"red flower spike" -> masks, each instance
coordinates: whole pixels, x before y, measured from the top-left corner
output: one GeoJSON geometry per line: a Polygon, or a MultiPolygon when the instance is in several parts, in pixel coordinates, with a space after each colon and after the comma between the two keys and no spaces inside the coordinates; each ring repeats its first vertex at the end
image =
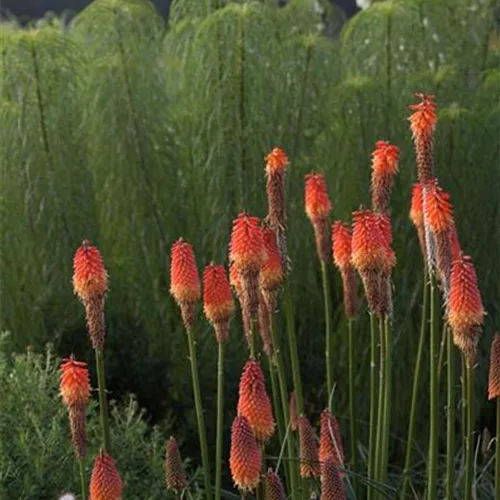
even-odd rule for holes
{"type": "Polygon", "coordinates": [[[392,226],[391,221],[388,215],[384,214],[378,214],[378,224],[386,258],[384,269],[387,270],[396,265],[396,257],[394,252],[391,246],[393,241],[392,230],[392,226]]]}
{"type": "Polygon", "coordinates": [[[188,485],[183,468],[178,446],[175,437],[171,436],[166,444],[165,469],[165,478],[168,489],[178,493],[185,489],[188,485]]]}
{"type": "Polygon", "coordinates": [[[257,487],[260,481],[260,472],[262,461],[261,451],[252,431],[250,424],[245,416],[237,415],[233,422],[231,435],[230,464],[230,468],[233,481],[238,488],[243,491],[252,491],[257,487]]]}
{"type": "Polygon", "coordinates": [[[270,400],[266,392],[264,375],[259,363],[255,360],[251,359],[246,362],[241,378],[239,389],[238,414],[247,418],[255,437],[259,441],[264,442],[268,441],[273,434],[275,427],[270,400]]]}
{"type": "Polygon", "coordinates": [[[92,246],[89,240],[84,240],[75,253],[73,264],[74,269],[73,280],[73,284],[74,292],[83,302],[93,298],[104,297],[108,289],[108,277],[100,252],[96,247],[92,246]]]}
{"type": "Polygon", "coordinates": [[[452,330],[454,337],[454,341],[458,347],[462,349],[469,362],[473,362],[475,355],[476,349],[475,349],[479,335],[479,328],[482,324],[485,313],[482,303],[481,297],[477,282],[477,278],[475,268],[470,257],[462,254],[461,258],[453,263],[451,274],[448,309],[448,322],[452,330]]]}
{"type": "Polygon", "coordinates": [[[321,415],[320,440],[319,457],[320,462],[325,462],[328,458],[332,458],[335,465],[342,467],[344,463],[345,458],[338,421],[331,413],[328,409],[324,409],[321,415]]]}
{"type": "Polygon", "coordinates": [[[411,207],[409,215],[410,219],[417,228],[424,225],[423,200],[423,189],[421,183],[417,183],[413,185],[412,192],[411,207]]]}
{"type": "Polygon", "coordinates": [[[309,421],[305,415],[301,415],[298,420],[299,442],[300,464],[300,473],[301,477],[316,477],[320,476],[320,466],[318,454],[318,449],[313,429],[309,421]]]}
{"type": "Polygon", "coordinates": [[[90,490],[90,498],[93,500],[119,500],[122,493],[122,482],[112,457],[103,450],[101,450],[100,454],[96,457],[91,475],[90,490]]]}
{"type": "Polygon", "coordinates": [[[488,399],[491,400],[500,397],[500,334],[495,334],[493,341],[491,345],[490,358],[489,378],[488,385],[488,399]]]}
{"type": "Polygon", "coordinates": [[[270,176],[277,172],[285,171],[288,164],[288,158],[284,150],[276,146],[265,158],[266,164],[266,175],[270,176]]]}
{"type": "Polygon", "coordinates": [[[229,272],[229,276],[230,284],[234,289],[235,293],[238,298],[241,298],[242,294],[242,286],[241,279],[239,275],[237,267],[232,263],[233,264],[230,264],[229,272]]]}
{"type": "Polygon", "coordinates": [[[449,200],[450,196],[438,184],[437,179],[431,179],[424,187],[424,200],[425,220],[428,225],[430,230],[435,234],[449,230],[450,230],[454,223],[452,206],[449,200]]]}
{"type": "Polygon", "coordinates": [[[229,321],[231,316],[234,311],[234,301],[231,290],[225,271],[224,266],[220,265],[210,264],[205,267],[203,275],[203,290],[204,312],[208,320],[214,327],[216,334],[217,342],[222,343],[227,341],[228,335],[229,321]]]}
{"type": "Polygon", "coordinates": [[[309,173],[305,179],[305,204],[306,214],[313,223],[317,220],[327,218],[332,209],[332,204],[327,191],[326,180],[322,174],[309,173]]]}
{"type": "Polygon", "coordinates": [[[385,268],[386,262],[386,243],[380,229],[379,217],[370,210],[363,209],[353,213],[352,255],[351,261],[354,267],[361,273],[367,271],[379,271],[385,268]]]}
{"type": "Polygon", "coordinates": [[[283,283],[284,276],[280,251],[278,247],[275,234],[271,228],[264,226],[262,229],[266,258],[261,268],[259,277],[261,288],[267,292],[276,292],[283,283]]]}
{"type": "Polygon", "coordinates": [[[193,249],[191,245],[181,238],[173,244],[171,252],[171,279],[170,292],[178,304],[185,303],[193,303],[199,301],[201,294],[201,287],[193,249]]]}
{"type": "Polygon", "coordinates": [[[390,198],[393,182],[393,178],[398,170],[399,154],[399,148],[385,141],[377,141],[375,150],[372,154],[372,169],[371,184],[372,202],[374,210],[381,213],[386,213],[389,208],[390,198]]]}
{"type": "Polygon", "coordinates": [[[233,226],[230,244],[230,260],[236,267],[241,276],[245,271],[260,271],[266,257],[263,237],[259,219],[255,217],[252,217],[243,212],[239,214],[238,218],[233,221],[233,226]]]}
{"type": "Polygon", "coordinates": [[[280,478],[276,472],[274,472],[270,467],[264,477],[264,500],[286,500],[286,496],[284,488],[280,478]]]}
{"type": "Polygon", "coordinates": [[[335,221],[332,227],[332,252],[335,265],[340,269],[348,268],[351,264],[352,246],[352,234],[347,224],[343,223],[340,221],[335,221]]]}
{"type": "Polygon", "coordinates": [[[68,407],[80,405],[87,405],[90,397],[90,382],[89,373],[86,362],[77,361],[72,354],[69,359],[65,358],[60,368],[61,369],[60,392],[64,402],[68,407]]]}
{"type": "Polygon", "coordinates": [[[422,101],[419,103],[408,106],[414,111],[409,118],[412,133],[415,138],[420,138],[424,139],[433,135],[437,121],[437,115],[436,111],[437,107],[434,95],[427,95],[423,93],[418,93],[414,96],[422,101]]]}
{"type": "Polygon", "coordinates": [[[320,500],[346,500],[346,493],[342,481],[340,471],[331,456],[322,464],[321,471],[321,495],[320,500]]]}

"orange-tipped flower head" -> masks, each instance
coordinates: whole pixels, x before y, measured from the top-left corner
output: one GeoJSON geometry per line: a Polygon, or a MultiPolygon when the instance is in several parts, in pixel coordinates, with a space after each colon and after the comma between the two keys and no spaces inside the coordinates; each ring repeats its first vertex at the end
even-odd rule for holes
{"type": "Polygon", "coordinates": [[[270,467],[264,477],[264,500],[286,500],[286,496],[284,488],[280,478],[276,472],[274,472],[270,467]]]}
{"type": "Polygon", "coordinates": [[[495,334],[491,347],[490,358],[489,376],[488,391],[488,400],[494,399],[500,397],[500,334],[495,334]]]}
{"type": "Polygon", "coordinates": [[[347,499],[338,466],[331,456],[322,464],[321,471],[321,495],[320,500],[345,500],[347,499]]]}
{"type": "Polygon", "coordinates": [[[87,405],[90,397],[90,384],[89,373],[86,362],[77,361],[72,354],[69,359],[64,359],[61,368],[60,392],[64,402],[69,407],[79,405],[87,405]]]}
{"type": "Polygon", "coordinates": [[[288,158],[284,150],[276,146],[265,158],[266,164],[266,175],[270,176],[277,172],[285,171],[288,164],[288,158]]]}
{"type": "Polygon", "coordinates": [[[217,341],[221,343],[227,342],[229,323],[230,318],[234,310],[234,301],[231,290],[225,271],[224,266],[220,265],[210,264],[205,267],[203,275],[203,290],[204,312],[209,322],[213,324],[216,334],[217,341]]]}
{"type": "Polygon", "coordinates": [[[108,277],[100,252],[96,247],[92,246],[89,240],[84,240],[82,244],[77,250],[74,257],[73,265],[74,269],[73,282],[74,293],[83,301],[99,297],[104,297],[108,289],[108,277]]]}
{"type": "Polygon", "coordinates": [[[231,436],[230,461],[230,468],[233,481],[238,488],[243,491],[251,491],[255,489],[259,483],[260,479],[260,472],[262,460],[261,452],[258,444],[253,434],[250,424],[245,416],[237,415],[233,422],[231,436]]]}
{"type": "Polygon", "coordinates": [[[339,221],[335,221],[332,227],[332,252],[335,265],[340,269],[346,268],[351,265],[352,245],[352,235],[348,225],[339,221]]]}
{"type": "Polygon", "coordinates": [[[230,244],[230,260],[237,268],[240,274],[246,271],[259,271],[265,261],[266,256],[263,237],[259,219],[255,217],[252,217],[243,212],[233,222],[233,226],[230,244]]]}
{"type": "Polygon", "coordinates": [[[275,427],[270,400],[266,392],[264,375],[259,363],[255,360],[251,359],[246,362],[241,378],[239,389],[238,414],[246,417],[251,426],[256,439],[260,441],[265,442],[273,435],[275,427]]]}
{"type": "Polygon", "coordinates": [[[448,311],[448,322],[453,332],[455,342],[465,355],[470,363],[474,361],[479,333],[479,328],[482,324],[485,313],[482,303],[481,297],[477,282],[477,278],[475,268],[470,257],[463,254],[460,259],[456,260],[453,264],[451,274],[451,281],[449,294],[448,311]]]}
{"type": "Polygon", "coordinates": [[[90,498],[93,500],[119,500],[122,493],[122,482],[112,457],[103,450],[101,450],[100,454],[96,457],[91,475],[90,490],[90,498]]]}
{"type": "Polygon", "coordinates": [[[278,290],[282,283],[284,278],[281,255],[277,243],[275,234],[269,227],[265,226],[262,229],[266,258],[260,271],[260,285],[263,290],[267,292],[274,292],[278,290]]]}
{"type": "Polygon", "coordinates": [[[180,492],[187,487],[187,482],[183,468],[178,446],[175,437],[171,436],[166,444],[165,469],[165,476],[167,488],[176,492],[180,492]]]}
{"type": "Polygon", "coordinates": [[[450,196],[438,184],[437,179],[431,179],[424,187],[424,198],[425,220],[431,232],[438,233],[450,230],[454,223],[452,206],[449,200],[450,196]]]}
{"type": "Polygon", "coordinates": [[[379,221],[379,217],[370,210],[364,209],[353,213],[352,255],[352,263],[357,270],[361,273],[367,271],[379,271],[386,266],[386,242],[381,232],[379,221]]]}
{"type": "Polygon", "coordinates": [[[413,185],[412,192],[411,206],[409,215],[410,219],[417,228],[424,225],[423,200],[423,191],[422,184],[418,183],[413,185]]]}
{"type": "Polygon", "coordinates": [[[194,253],[192,246],[181,238],[173,244],[171,252],[171,279],[170,292],[181,309],[182,318],[186,329],[190,329],[194,321],[196,306],[197,301],[200,299],[201,293],[200,281],[196,265],[194,253]]]}
{"type": "Polygon", "coordinates": [[[301,415],[298,420],[299,440],[300,466],[300,473],[301,477],[316,477],[320,476],[320,467],[317,444],[313,429],[309,421],[305,415],[301,415]]]}
{"type": "Polygon", "coordinates": [[[398,170],[399,154],[399,148],[386,141],[377,141],[376,148],[372,154],[372,170],[371,183],[372,201],[373,207],[376,212],[386,213],[389,208],[390,196],[393,183],[393,178],[398,170]]]}
{"type": "Polygon", "coordinates": [[[422,101],[409,107],[414,111],[410,117],[411,128],[414,140],[417,159],[417,170],[419,182],[425,184],[429,179],[433,177],[433,136],[437,121],[436,104],[434,101],[435,96],[419,93],[415,96],[422,101]]]}
{"type": "Polygon", "coordinates": [[[333,459],[335,465],[339,466],[343,466],[345,459],[338,421],[331,413],[328,409],[324,409],[321,415],[320,440],[319,459],[323,464],[329,457],[333,459]]]}
{"type": "Polygon", "coordinates": [[[332,204],[328,195],[326,182],[324,176],[320,174],[309,173],[305,179],[305,207],[306,213],[312,223],[315,235],[318,256],[323,262],[327,262],[330,258],[329,228],[328,217],[332,208],[332,204]]]}
{"type": "Polygon", "coordinates": [[[230,284],[234,289],[235,293],[238,298],[241,298],[243,292],[242,287],[241,279],[239,275],[237,267],[232,262],[230,265],[229,272],[229,276],[230,284]]]}

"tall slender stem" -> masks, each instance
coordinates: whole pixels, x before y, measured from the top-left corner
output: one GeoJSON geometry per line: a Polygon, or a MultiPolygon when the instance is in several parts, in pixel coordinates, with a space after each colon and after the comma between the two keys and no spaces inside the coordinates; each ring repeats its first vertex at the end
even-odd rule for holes
{"type": "MultiPolygon", "coordinates": [[[[385,353],[386,351],[384,333],[383,321],[382,317],[379,317],[379,340],[380,344],[379,353],[379,376],[378,399],[378,407],[377,422],[376,439],[375,478],[381,483],[382,470],[383,466],[382,462],[383,456],[383,425],[384,407],[385,401],[384,397],[385,391],[385,353]]],[[[375,498],[379,498],[379,494],[377,494],[375,498]]]]}
{"type": "Polygon", "coordinates": [[[453,499],[454,495],[455,469],[455,421],[456,417],[455,412],[455,354],[451,331],[447,327],[445,331],[446,336],[447,350],[447,430],[446,459],[446,498],[453,499]]]}
{"type": "MultiPolygon", "coordinates": [[[[370,408],[369,431],[369,450],[368,473],[368,478],[371,483],[375,477],[375,468],[376,448],[375,444],[376,438],[377,409],[376,404],[376,362],[377,344],[375,322],[375,316],[370,313],[370,325],[371,347],[370,378],[370,408]]],[[[368,489],[368,500],[370,500],[374,498],[376,492],[369,484],[368,489]]]]}
{"type": "Polygon", "coordinates": [[[464,500],[471,500],[473,497],[473,470],[474,466],[473,462],[474,458],[473,447],[474,417],[474,389],[473,368],[471,360],[466,360],[466,375],[465,373],[467,388],[467,430],[465,446],[466,457],[465,468],[465,491],[464,500]]]}
{"type": "MultiPolygon", "coordinates": [[[[348,364],[349,386],[349,412],[350,428],[351,462],[351,469],[356,471],[356,461],[357,449],[356,445],[357,441],[356,407],[355,396],[355,372],[354,368],[355,356],[354,340],[353,335],[353,319],[349,317],[348,322],[348,364]]],[[[354,476],[353,481],[353,486],[356,492],[356,479],[354,476]]]]}
{"type": "Polygon", "coordinates": [[[78,460],[79,464],[79,468],[80,478],[81,488],[82,500],[86,500],[87,497],[86,492],[86,481],[85,476],[84,463],[83,458],[79,458],[78,460]]]}
{"type": "Polygon", "coordinates": [[[428,458],[428,500],[434,500],[437,498],[438,455],[438,435],[439,403],[439,396],[437,375],[438,365],[438,346],[439,342],[436,325],[436,302],[435,277],[430,273],[430,376],[430,428],[428,458]]]}
{"type": "Polygon", "coordinates": [[[392,331],[389,318],[387,315],[384,319],[385,358],[384,381],[384,405],[383,409],[384,413],[383,422],[383,440],[380,481],[386,485],[388,476],[389,451],[390,435],[391,413],[392,383],[392,331]]]}
{"type": "Polygon", "coordinates": [[[276,370],[271,357],[266,356],[268,361],[268,369],[270,377],[271,383],[273,406],[277,424],[279,442],[282,442],[283,437],[285,433],[285,426],[283,418],[282,406],[279,387],[276,374],[276,370]]]}
{"type": "Polygon", "coordinates": [[[205,498],[211,499],[212,495],[208,454],[208,450],[202,403],[198,369],[198,366],[194,335],[191,329],[186,329],[187,334],[190,360],[193,389],[195,400],[195,408],[196,412],[202,460],[205,488],[205,498]]]}
{"type": "Polygon", "coordinates": [[[325,355],[326,369],[327,405],[328,407],[333,388],[333,377],[332,343],[331,324],[331,306],[327,264],[321,260],[322,279],[324,300],[325,328],[325,355]]]}
{"type": "Polygon", "coordinates": [[[222,478],[223,433],[224,428],[223,424],[224,420],[224,364],[225,344],[221,341],[218,345],[218,359],[217,382],[217,426],[216,449],[216,462],[215,495],[215,500],[220,500],[221,496],[222,478]]]}
{"type": "Polygon", "coordinates": [[[500,397],[497,397],[496,400],[496,452],[495,478],[495,498],[496,500],[500,499],[500,397]]]}
{"type": "MultiPolygon", "coordinates": [[[[285,428],[289,425],[288,391],[287,390],[285,366],[283,360],[278,336],[276,330],[274,315],[271,315],[270,327],[271,331],[271,336],[274,350],[273,355],[277,365],[278,371],[278,379],[280,390],[282,408],[282,412],[285,428]]],[[[293,433],[286,431],[287,451],[289,458],[287,465],[288,465],[291,496],[294,500],[298,498],[298,463],[294,461],[295,453],[294,454],[293,433]]]]}
{"type": "Polygon", "coordinates": [[[423,292],[421,318],[420,329],[420,333],[414,372],[409,421],[404,470],[404,476],[400,499],[405,500],[407,495],[408,490],[410,483],[410,474],[413,446],[413,442],[415,434],[418,394],[420,382],[421,370],[423,363],[423,357],[425,340],[427,328],[428,291],[427,273],[424,268],[423,292]]]}
{"type": "Polygon", "coordinates": [[[103,351],[96,348],[95,352],[97,376],[98,380],[99,401],[100,411],[100,416],[103,438],[104,448],[108,454],[111,454],[108,408],[107,399],[105,377],[104,358],[103,351]]]}
{"type": "Polygon", "coordinates": [[[302,387],[299,361],[295,328],[293,307],[290,288],[288,282],[285,286],[285,308],[287,331],[292,369],[294,388],[296,396],[297,410],[299,415],[303,414],[304,410],[302,387]]]}
{"type": "MultiPolygon", "coordinates": [[[[462,426],[461,424],[462,439],[462,443],[466,443],[467,431],[467,390],[466,369],[466,365],[464,356],[461,356],[461,418],[462,426]]],[[[465,462],[465,453],[463,458],[465,462]]]]}

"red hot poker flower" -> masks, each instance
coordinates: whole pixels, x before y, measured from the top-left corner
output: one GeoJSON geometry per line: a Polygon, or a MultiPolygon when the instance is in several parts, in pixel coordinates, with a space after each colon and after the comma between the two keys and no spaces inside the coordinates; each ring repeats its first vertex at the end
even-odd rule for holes
{"type": "Polygon", "coordinates": [[[488,399],[491,400],[500,397],[500,334],[495,334],[491,347],[490,356],[489,381],[488,386],[488,399]]]}
{"type": "Polygon", "coordinates": [[[90,383],[89,374],[86,362],[77,361],[72,354],[69,359],[63,359],[63,363],[61,365],[61,371],[60,392],[65,404],[69,407],[77,405],[87,405],[90,397],[90,383]]]}
{"type": "Polygon", "coordinates": [[[275,473],[270,467],[264,477],[264,496],[264,500],[286,500],[286,496],[284,488],[280,478],[276,472],[275,473]]]}
{"type": "Polygon", "coordinates": [[[375,150],[372,154],[372,171],[371,182],[372,202],[374,210],[381,213],[385,213],[389,210],[390,197],[394,176],[398,170],[399,154],[399,148],[385,141],[377,141],[375,150]]]}
{"type": "Polygon", "coordinates": [[[338,421],[331,413],[328,409],[324,409],[321,415],[319,460],[324,463],[329,457],[333,458],[335,465],[342,467],[345,459],[340,432],[338,421]]]}
{"type": "Polygon", "coordinates": [[[220,265],[210,264],[205,267],[203,275],[204,286],[203,290],[204,312],[209,322],[213,324],[218,342],[226,342],[228,335],[229,321],[234,309],[234,301],[231,290],[225,271],[224,266],[220,265]]]}
{"type": "Polygon", "coordinates": [[[272,175],[277,172],[286,170],[288,163],[288,158],[284,150],[276,146],[265,158],[266,164],[266,173],[268,176],[272,175]]]}
{"type": "Polygon", "coordinates": [[[301,477],[316,477],[320,476],[320,466],[318,454],[318,449],[313,429],[309,421],[305,415],[301,415],[298,420],[299,442],[300,464],[300,473],[301,477]]]}
{"type": "Polygon", "coordinates": [[[230,244],[230,260],[237,268],[240,274],[246,271],[259,271],[264,263],[266,257],[263,237],[259,219],[255,217],[252,217],[243,212],[233,222],[233,226],[230,244]]]}
{"type": "Polygon", "coordinates": [[[273,418],[271,403],[266,392],[264,375],[258,361],[250,359],[245,365],[240,381],[238,407],[238,414],[246,417],[257,440],[264,442],[268,441],[273,434],[275,426],[273,418]]]}
{"type": "Polygon", "coordinates": [[[412,192],[410,215],[409,214],[410,219],[417,228],[424,225],[423,200],[423,191],[422,184],[418,183],[413,185],[412,192]]]}
{"type": "Polygon", "coordinates": [[[165,469],[165,477],[167,488],[176,492],[180,492],[187,487],[187,482],[183,468],[178,446],[175,437],[171,436],[166,444],[165,469]]]}
{"type": "Polygon", "coordinates": [[[386,266],[386,244],[380,230],[379,217],[370,210],[364,209],[353,213],[352,255],[352,263],[357,270],[361,273],[367,271],[380,271],[386,266]]]}
{"type": "Polygon", "coordinates": [[[103,450],[101,450],[100,454],[96,457],[91,475],[90,490],[90,498],[93,500],[120,500],[122,492],[122,482],[112,457],[103,450]]]}
{"type": "Polygon", "coordinates": [[[74,269],[73,282],[74,293],[83,301],[104,297],[108,289],[108,277],[100,252],[96,247],[92,246],[89,240],[84,240],[82,244],[77,250],[74,257],[73,265],[74,269]]]}
{"type": "Polygon", "coordinates": [[[449,200],[450,196],[438,184],[437,179],[432,179],[427,183],[425,184],[423,193],[424,195],[425,220],[428,225],[430,230],[434,233],[438,233],[450,230],[454,223],[452,206],[449,200]]]}
{"type": "Polygon", "coordinates": [[[252,491],[258,486],[260,479],[260,472],[262,460],[261,452],[257,442],[252,432],[252,429],[246,417],[239,415],[233,421],[231,436],[230,463],[230,468],[233,481],[238,488],[243,491],[252,491]]]}
{"type": "Polygon", "coordinates": [[[321,495],[320,500],[346,500],[346,494],[338,467],[332,457],[328,457],[326,461],[322,464],[321,471],[321,495]]]}
{"type": "Polygon", "coordinates": [[[335,221],[332,227],[332,252],[335,265],[340,269],[346,268],[351,265],[352,245],[352,235],[348,225],[339,221],[335,221]]]}
{"type": "Polygon", "coordinates": [[[266,254],[266,259],[261,269],[259,277],[260,284],[267,307],[272,314],[275,309],[276,298],[278,291],[284,280],[283,262],[280,250],[277,243],[275,233],[269,227],[265,226],[262,229],[266,254]]]}

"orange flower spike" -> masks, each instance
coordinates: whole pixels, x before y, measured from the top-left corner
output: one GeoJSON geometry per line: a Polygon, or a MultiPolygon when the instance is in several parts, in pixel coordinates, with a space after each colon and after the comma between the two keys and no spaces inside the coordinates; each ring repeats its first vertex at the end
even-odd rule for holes
{"type": "Polygon", "coordinates": [[[165,476],[167,488],[176,492],[180,492],[187,487],[188,484],[185,475],[177,443],[175,437],[171,436],[166,444],[165,469],[165,476]]]}
{"type": "Polygon", "coordinates": [[[233,226],[230,244],[230,260],[236,267],[240,273],[247,271],[259,271],[265,261],[266,257],[263,237],[259,219],[255,217],[252,217],[243,212],[233,222],[233,226]]]}
{"type": "Polygon", "coordinates": [[[461,258],[454,262],[452,267],[448,309],[448,322],[455,335],[469,335],[472,328],[482,325],[485,312],[483,307],[480,293],[477,282],[477,277],[475,268],[470,257],[462,254],[461,258]]]}
{"type": "Polygon", "coordinates": [[[343,223],[340,221],[335,221],[332,227],[332,252],[335,265],[340,269],[348,268],[351,264],[352,246],[352,234],[347,224],[343,223]]]}
{"type": "Polygon", "coordinates": [[[192,246],[181,238],[173,244],[171,252],[171,279],[170,292],[179,305],[186,302],[196,302],[200,299],[201,293],[200,281],[196,265],[194,253],[192,246]]]}
{"type": "Polygon", "coordinates": [[[411,206],[409,215],[410,219],[417,228],[424,226],[423,200],[423,189],[420,183],[413,184],[412,193],[411,206]]]}
{"type": "Polygon", "coordinates": [[[100,454],[96,457],[92,471],[90,486],[90,498],[93,500],[120,500],[122,493],[122,482],[112,457],[103,450],[101,450],[100,454]]]}
{"type": "Polygon", "coordinates": [[[450,196],[438,184],[437,179],[431,179],[424,187],[423,193],[424,197],[425,216],[425,220],[431,230],[434,234],[450,230],[454,223],[452,206],[449,200],[450,196]]]}
{"type": "Polygon", "coordinates": [[[100,253],[98,249],[91,245],[90,241],[86,239],[77,250],[74,257],[73,264],[74,271],[73,278],[73,284],[74,292],[83,302],[93,298],[104,297],[108,289],[108,276],[100,253]]]}
{"type": "Polygon", "coordinates": [[[386,241],[385,243],[380,229],[379,218],[370,210],[363,209],[353,213],[352,253],[351,261],[355,268],[361,273],[367,271],[379,271],[383,269],[386,263],[386,241]]]}
{"type": "Polygon", "coordinates": [[[304,478],[307,477],[316,477],[320,476],[320,467],[317,444],[313,429],[309,421],[305,415],[301,415],[298,420],[299,442],[300,464],[300,476],[304,478]]]}
{"type": "Polygon", "coordinates": [[[284,488],[280,478],[276,472],[274,472],[270,467],[264,477],[264,500],[286,500],[286,496],[284,488]]]}
{"type": "Polygon", "coordinates": [[[69,407],[79,405],[87,405],[90,397],[90,384],[89,371],[88,371],[86,362],[77,361],[72,354],[69,359],[64,359],[61,368],[60,392],[64,402],[69,407]]]}
{"type": "Polygon", "coordinates": [[[277,172],[285,171],[288,164],[288,158],[284,150],[276,146],[265,158],[266,164],[266,173],[269,177],[277,172]]]}
{"type": "Polygon", "coordinates": [[[341,439],[339,425],[337,420],[328,409],[324,409],[321,415],[320,437],[319,460],[324,463],[329,457],[333,458],[335,466],[343,466],[345,459],[345,457],[341,439]]]}
{"type": "Polygon", "coordinates": [[[386,213],[389,207],[391,190],[392,190],[393,178],[398,170],[399,156],[399,148],[385,141],[377,141],[375,150],[372,154],[372,168],[371,185],[372,201],[373,207],[376,212],[386,213]]]}
{"type": "Polygon", "coordinates": [[[228,338],[229,321],[234,310],[234,301],[231,290],[225,271],[224,266],[220,265],[210,264],[205,267],[203,274],[203,290],[204,312],[209,322],[213,324],[217,340],[220,344],[226,342],[228,338]]]}
{"type": "Polygon", "coordinates": [[[270,400],[266,392],[264,375],[259,363],[255,360],[251,359],[246,362],[241,378],[239,389],[238,414],[246,417],[252,428],[253,433],[258,441],[267,442],[274,433],[275,427],[270,400]]]}
{"type": "Polygon", "coordinates": [[[276,291],[282,284],[284,277],[281,255],[276,240],[275,233],[268,227],[264,226],[262,229],[266,258],[260,271],[260,284],[263,290],[270,292],[276,291]]]}
{"type": "Polygon", "coordinates": [[[260,481],[260,473],[262,461],[261,451],[257,442],[254,436],[249,422],[245,416],[237,415],[233,422],[231,434],[231,443],[229,464],[233,481],[238,488],[243,491],[252,491],[257,487],[260,481]]]}
{"type": "Polygon", "coordinates": [[[488,389],[488,399],[491,400],[500,397],[500,334],[495,334],[493,341],[491,345],[490,358],[489,376],[488,389]]]}
{"type": "Polygon", "coordinates": [[[396,257],[392,247],[393,238],[392,233],[392,227],[391,220],[388,215],[382,214],[378,214],[378,222],[380,233],[382,240],[386,256],[385,269],[387,270],[396,265],[396,257]]]}
{"type": "Polygon", "coordinates": [[[432,95],[427,95],[422,93],[418,93],[414,96],[422,101],[419,103],[408,106],[414,111],[409,119],[412,133],[415,138],[428,138],[434,133],[437,121],[437,114],[436,112],[437,106],[434,100],[436,96],[432,95]]]}
{"type": "Polygon", "coordinates": [[[337,465],[331,456],[322,464],[321,471],[321,495],[320,500],[346,500],[346,493],[342,482],[341,475],[337,465]]]}
{"type": "Polygon", "coordinates": [[[329,215],[332,209],[332,204],[327,191],[326,180],[322,174],[309,173],[305,179],[305,204],[306,214],[313,223],[318,220],[328,218],[329,215]]]}
{"type": "Polygon", "coordinates": [[[229,271],[229,275],[230,285],[233,287],[237,297],[241,299],[242,293],[242,286],[241,279],[239,275],[237,267],[232,263],[230,266],[229,271]]]}

